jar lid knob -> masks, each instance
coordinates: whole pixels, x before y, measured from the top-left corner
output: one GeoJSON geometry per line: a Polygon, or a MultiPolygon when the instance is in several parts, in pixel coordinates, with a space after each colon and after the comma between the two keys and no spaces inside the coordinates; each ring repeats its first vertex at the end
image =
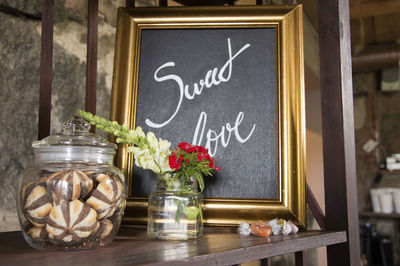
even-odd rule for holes
{"type": "Polygon", "coordinates": [[[92,125],[80,116],[75,116],[63,123],[63,129],[61,133],[54,134],[47,137],[41,140],[32,142],[32,146],[39,149],[44,147],[55,146],[55,147],[62,146],[80,146],[97,147],[109,149],[113,152],[117,149],[117,145],[108,141],[101,136],[89,132],[92,125]]]}
{"type": "Polygon", "coordinates": [[[78,116],[74,116],[69,120],[65,121],[63,125],[63,134],[66,135],[72,135],[77,134],[81,135],[86,135],[88,134],[91,127],[90,123],[83,119],[82,117],[78,116]]]}

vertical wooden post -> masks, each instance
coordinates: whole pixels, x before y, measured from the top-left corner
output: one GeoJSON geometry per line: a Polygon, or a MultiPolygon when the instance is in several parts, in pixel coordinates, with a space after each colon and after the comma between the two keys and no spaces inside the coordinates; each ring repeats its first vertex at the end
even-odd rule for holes
{"type": "Polygon", "coordinates": [[[299,252],[295,252],[295,266],[301,266],[305,265],[304,260],[304,251],[297,251],[299,252]]]}
{"type": "Polygon", "coordinates": [[[325,188],[326,230],[347,230],[348,242],[327,247],[328,265],[360,265],[359,231],[358,226],[357,187],[355,155],[353,108],[352,78],[350,36],[349,5],[348,0],[318,0],[320,51],[321,95],[322,111],[323,145],[325,188]]]}
{"type": "Polygon", "coordinates": [[[42,13],[41,18],[42,22],[41,43],[40,74],[40,87],[39,110],[38,133],[38,138],[39,140],[49,135],[50,133],[51,107],[52,78],[53,50],[53,24],[54,2],[53,0],[42,0],[42,13]]]}
{"type": "Polygon", "coordinates": [[[98,0],[88,0],[88,21],[87,44],[87,53],[86,76],[86,94],[85,109],[93,114],[96,113],[96,99],[97,77],[97,59],[98,37],[98,0]]]}
{"type": "Polygon", "coordinates": [[[134,8],[135,6],[135,0],[126,0],[125,4],[126,2],[125,6],[129,8],[134,8]]]}
{"type": "Polygon", "coordinates": [[[260,262],[260,266],[270,266],[272,265],[271,260],[271,258],[263,258],[265,259],[261,259],[260,262]]]}

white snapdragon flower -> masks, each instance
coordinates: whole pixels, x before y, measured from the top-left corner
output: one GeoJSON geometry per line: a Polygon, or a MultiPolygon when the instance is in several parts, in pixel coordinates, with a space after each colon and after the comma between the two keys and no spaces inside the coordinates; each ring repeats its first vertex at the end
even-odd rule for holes
{"type": "Polygon", "coordinates": [[[160,169],[156,163],[155,162],[153,157],[150,153],[149,149],[141,149],[137,147],[135,147],[131,150],[134,152],[135,164],[139,167],[144,168],[142,169],[147,169],[151,170],[155,173],[160,173],[160,169]]]}
{"type": "Polygon", "coordinates": [[[160,168],[161,168],[161,172],[167,172],[172,171],[172,170],[169,165],[169,155],[167,154],[162,154],[159,156],[159,160],[157,162],[160,168]]]}
{"type": "MultiPolygon", "coordinates": [[[[136,131],[134,130],[130,130],[130,134],[128,135],[127,136],[127,140],[132,143],[134,143],[138,141],[138,135],[136,131]]],[[[122,126],[125,127],[123,128],[129,130],[127,126],[127,125],[122,126]]],[[[117,135],[115,132],[114,135],[117,135]]]]}
{"type": "Polygon", "coordinates": [[[171,143],[169,141],[165,140],[164,140],[160,138],[158,142],[158,146],[161,152],[169,154],[170,152],[169,147],[170,149],[171,143]]]}
{"type": "Polygon", "coordinates": [[[140,137],[146,137],[144,132],[143,132],[142,128],[138,126],[135,131],[136,131],[137,135],[140,137]]]}
{"type": "Polygon", "coordinates": [[[151,149],[156,150],[158,149],[158,141],[154,133],[152,132],[148,132],[147,135],[147,140],[149,144],[151,149]]]}
{"type": "Polygon", "coordinates": [[[141,127],[136,127],[136,133],[138,137],[145,137],[146,139],[145,144],[137,144],[141,146],[136,146],[128,147],[127,151],[134,153],[135,162],[136,166],[140,167],[140,168],[152,170],[154,173],[167,172],[172,171],[169,165],[169,159],[171,142],[161,139],[157,139],[153,132],[148,132],[146,137],[141,127]]]}
{"type": "Polygon", "coordinates": [[[158,142],[158,148],[156,149],[155,158],[155,159],[157,163],[161,169],[161,172],[165,172],[172,171],[172,170],[169,165],[169,156],[171,152],[170,152],[169,148],[171,145],[171,143],[169,141],[163,140],[160,138],[158,142]]]}

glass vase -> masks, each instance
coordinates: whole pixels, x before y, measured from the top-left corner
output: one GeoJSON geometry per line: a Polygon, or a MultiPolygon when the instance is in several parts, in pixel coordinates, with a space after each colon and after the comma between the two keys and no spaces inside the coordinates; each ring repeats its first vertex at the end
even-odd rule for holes
{"type": "Polygon", "coordinates": [[[185,182],[181,182],[175,179],[175,173],[157,174],[157,187],[156,191],[151,193],[149,197],[148,208],[148,222],[147,231],[150,238],[169,240],[184,240],[197,238],[202,235],[203,227],[203,220],[201,203],[202,199],[201,195],[198,191],[197,179],[193,177],[188,178],[185,182]]]}

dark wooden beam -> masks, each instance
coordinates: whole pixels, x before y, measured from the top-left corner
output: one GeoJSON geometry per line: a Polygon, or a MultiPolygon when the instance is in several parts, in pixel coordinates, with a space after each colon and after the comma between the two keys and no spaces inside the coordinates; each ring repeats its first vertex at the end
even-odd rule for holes
{"type": "Polygon", "coordinates": [[[313,193],[308,184],[306,184],[306,191],[308,207],[309,207],[311,211],[319,226],[322,230],[325,230],[326,226],[325,225],[325,216],[313,193]]]}
{"type": "Polygon", "coordinates": [[[358,72],[376,72],[381,70],[385,68],[389,68],[398,67],[399,62],[400,58],[400,45],[396,43],[385,43],[387,44],[372,45],[368,45],[362,50],[356,54],[353,54],[352,59],[352,69],[353,73],[358,72]]]}
{"type": "Polygon", "coordinates": [[[125,6],[129,8],[134,8],[135,6],[135,0],[126,0],[126,2],[125,6]]]}
{"type": "Polygon", "coordinates": [[[42,18],[41,48],[40,69],[40,85],[39,108],[38,135],[38,140],[42,139],[50,134],[51,108],[52,79],[53,50],[53,24],[54,2],[53,0],[42,0],[42,18]]]}
{"type": "Polygon", "coordinates": [[[295,266],[301,266],[305,265],[304,258],[304,252],[302,251],[297,251],[299,252],[295,252],[295,266]]]}
{"type": "Polygon", "coordinates": [[[391,14],[400,13],[400,1],[396,0],[394,1],[384,1],[364,2],[350,5],[350,13],[351,19],[357,19],[369,17],[379,16],[391,14]]]}
{"type": "Polygon", "coordinates": [[[357,186],[355,155],[353,108],[352,80],[351,61],[350,32],[349,2],[345,0],[318,0],[320,51],[320,66],[321,88],[323,143],[323,147],[325,186],[325,214],[326,230],[347,230],[348,242],[327,247],[328,265],[360,265],[359,230],[358,225],[357,186]]]}
{"type": "Polygon", "coordinates": [[[271,266],[271,259],[269,258],[263,258],[265,259],[261,259],[260,262],[260,266],[271,266]]]}
{"type": "MultiPolygon", "coordinates": [[[[238,1],[236,0],[175,0],[173,1],[181,4],[184,6],[215,6],[228,4],[229,5],[235,5],[235,1],[238,1]]],[[[161,1],[163,0],[158,0],[161,1]]]]}
{"type": "MultiPolygon", "coordinates": [[[[85,109],[90,112],[94,114],[96,113],[96,100],[97,78],[97,61],[98,39],[98,0],[88,0],[88,12],[87,45],[87,53],[86,76],[86,94],[85,109]]],[[[93,127],[91,131],[94,131],[95,127],[93,127]]]]}

